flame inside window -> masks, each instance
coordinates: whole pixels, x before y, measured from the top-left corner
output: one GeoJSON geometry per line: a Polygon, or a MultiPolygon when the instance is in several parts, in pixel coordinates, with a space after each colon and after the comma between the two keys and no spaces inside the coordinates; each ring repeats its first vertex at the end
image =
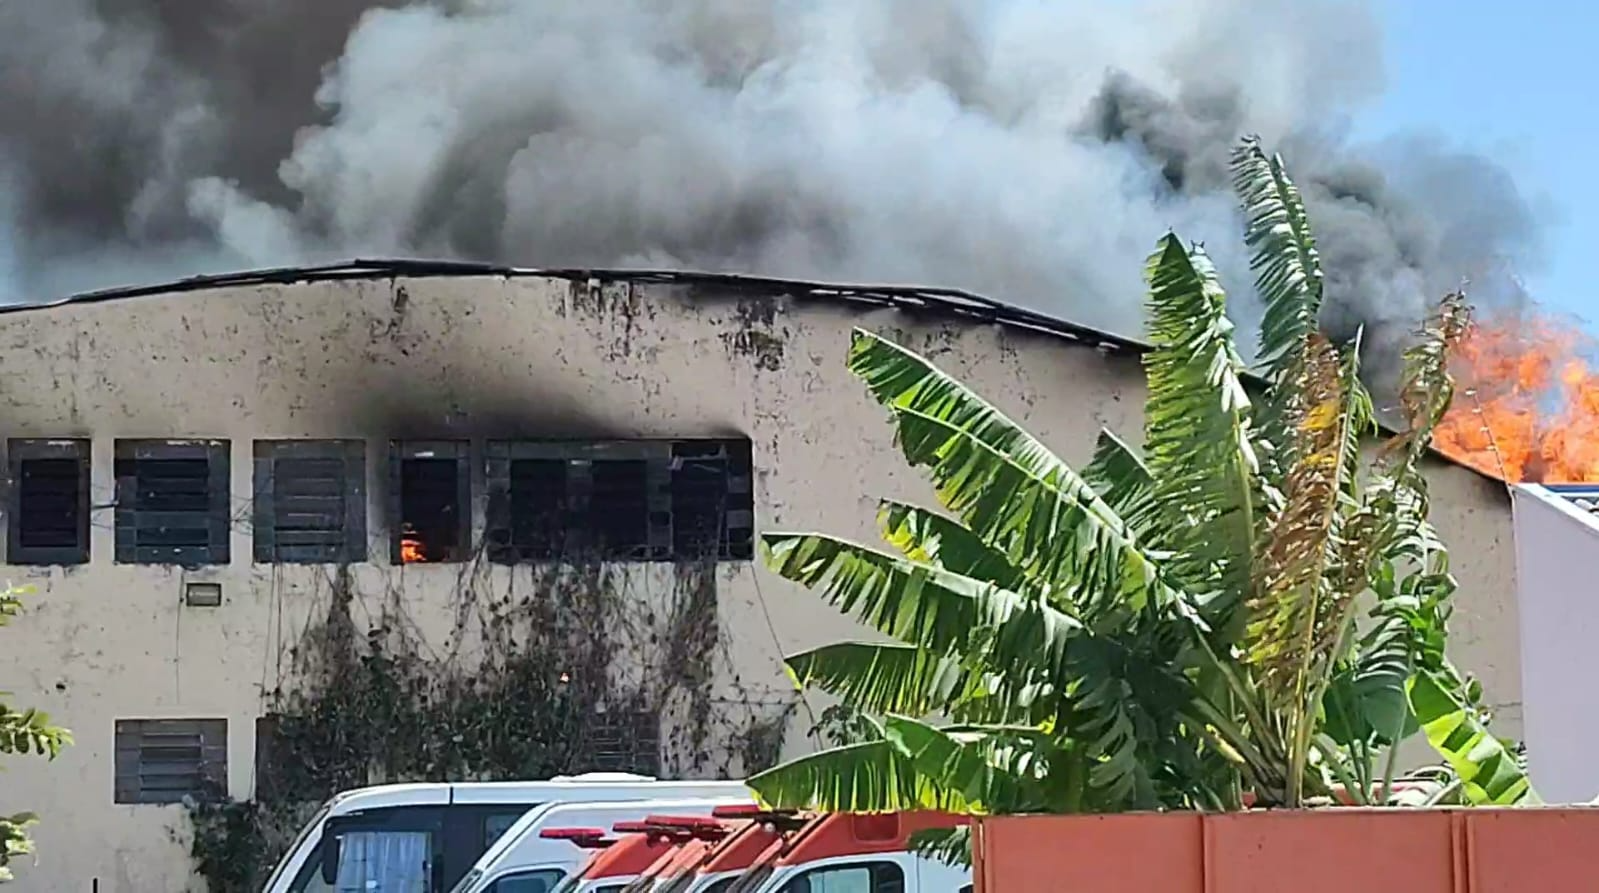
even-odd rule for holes
{"type": "Polygon", "coordinates": [[[400,542],[400,555],[402,563],[419,563],[428,561],[423,543],[411,524],[403,524],[400,542]]]}

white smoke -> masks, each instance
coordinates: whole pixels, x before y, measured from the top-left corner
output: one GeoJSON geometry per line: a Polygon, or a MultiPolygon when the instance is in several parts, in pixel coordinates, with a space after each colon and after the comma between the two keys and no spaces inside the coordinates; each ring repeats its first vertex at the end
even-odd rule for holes
{"type": "Polygon", "coordinates": [[[1526,208],[1497,167],[1432,146],[1404,143],[1387,179],[1367,162],[1384,154],[1346,146],[1340,127],[1382,88],[1380,35],[1368,3],[1333,0],[581,0],[420,2],[367,10],[364,0],[125,0],[98,14],[83,0],[0,6],[0,148],[19,160],[23,176],[7,292],[37,296],[41,288],[365,255],[466,257],[534,266],[666,266],[810,278],[959,286],[1101,327],[1136,334],[1141,261],[1168,227],[1208,245],[1236,290],[1248,284],[1225,167],[1227,151],[1244,132],[1258,132],[1287,153],[1315,210],[1332,276],[1330,321],[1345,330],[1362,321],[1398,332],[1476,259],[1525,254],[1537,235],[1526,208]],[[26,62],[55,61],[44,89],[19,97],[6,86],[26,62]],[[92,192],[69,175],[108,156],[92,192]],[[294,52],[268,42],[297,36],[294,52]]]}

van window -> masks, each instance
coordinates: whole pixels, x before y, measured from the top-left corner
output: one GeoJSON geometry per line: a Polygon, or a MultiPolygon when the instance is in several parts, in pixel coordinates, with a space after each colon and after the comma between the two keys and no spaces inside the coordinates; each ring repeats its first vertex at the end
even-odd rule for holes
{"type": "Polygon", "coordinates": [[[340,891],[384,890],[399,893],[427,893],[432,889],[431,876],[432,835],[425,831],[408,830],[352,831],[342,835],[337,884],[336,889],[340,891]]]}
{"type": "Polygon", "coordinates": [[[738,881],[737,877],[727,877],[715,881],[703,889],[700,893],[725,893],[738,881]]]}
{"type": "Polygon", "coordinates": [[[550,869],[546,868],[507,875],[496,880],[489,889],[493,893],[549,893],[557,887],[565,877],[565,872],[560,869],[550,869]]]}
{"type": "Polygon", "coordinates": [[[864,864],[836,865],[814,869],[797,876],[783,886],[781,893],[904,893],[905,887],[903,872],[896,864],[885,862],[864,864]]]}
{"type": "Polygon", "coordinates": [[[483,821],[483,847],[485,851],[491,846],[523,816],[527,810],[521,810],[516,812],[500,813],[493,813],[486,816],[483,821]]]}

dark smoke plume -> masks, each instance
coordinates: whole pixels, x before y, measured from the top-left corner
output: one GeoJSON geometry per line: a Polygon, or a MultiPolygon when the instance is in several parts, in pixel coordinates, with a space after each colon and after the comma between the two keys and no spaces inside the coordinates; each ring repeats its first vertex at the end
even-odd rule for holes
{"type": "Polygon", "coordinates": [[[1328,325],[1344,335],[1365,322],[1375,358],[1384,360],[1433,295],[1505,263],[1527,263],[1538,229],[1512,183],[1492,163],[1416,139],[1355,148],[1340,133],[1346,119],[1382,90],[1380,36],[1368,4],[1333,0],[807,0],[463,0],[403,3],[350,0],[23,0],[0,4],[0,296],[27,301],[76,290],[245,267],[371,255],[435,255],[538,265],[675,266],[840,280],[896,281],[964,287],[1099,326],[1137,333],[1140,262],[1166,228],[1206,242],[1236,292],[1249,293],[1225,162],[1238,136],[1255,131],[1286,155],[1313,209],[1329,273],[1328,325]]]}

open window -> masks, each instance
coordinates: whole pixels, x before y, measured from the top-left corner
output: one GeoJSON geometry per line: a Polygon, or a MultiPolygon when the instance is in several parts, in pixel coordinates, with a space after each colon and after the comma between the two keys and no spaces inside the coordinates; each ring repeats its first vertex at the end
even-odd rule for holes
{"type": "Polygon", "coordinates": [[[365,443],[359,440],[259,440],[254,443],[253,504],[254,560],[261,563],[347,563],[364,561],[367,557],[366,520],[365,443]]]}
{"type": "Polygon", "coordinates": [[[470,479],[467,442],[461,441],[398,441],[391,444],[389,471],[389,515],[392,562],[396,564],[458,562],[466,560],[470,541],[470,479]]]}
{"type": "Polygon", "coordinates": [[[203,565],[218,565],[230,562],[230,442],[225,440],[118,440],[115,444],[116,507],[115,512],[115,556],[117,563],[203,565]]]}
{"type": "Polygon", "coordinates": [[[487,541],[490,559],[504,563],[563,561],[738,561],[753,557],[753,494],[750,443],[743,439],[716,440],[647,440],[592,442],[543,441],[491,442],[486,447],[486,477],[489,490],[487,541]]]}
{"type": "Polygon", "coordinates": [[[16,565],[75,565],[89,561],[90,444],[88,440],[37,440],[13,439],[8,442],[9,467],[12,485],[7,533],[7,561],[16,565]]]}

